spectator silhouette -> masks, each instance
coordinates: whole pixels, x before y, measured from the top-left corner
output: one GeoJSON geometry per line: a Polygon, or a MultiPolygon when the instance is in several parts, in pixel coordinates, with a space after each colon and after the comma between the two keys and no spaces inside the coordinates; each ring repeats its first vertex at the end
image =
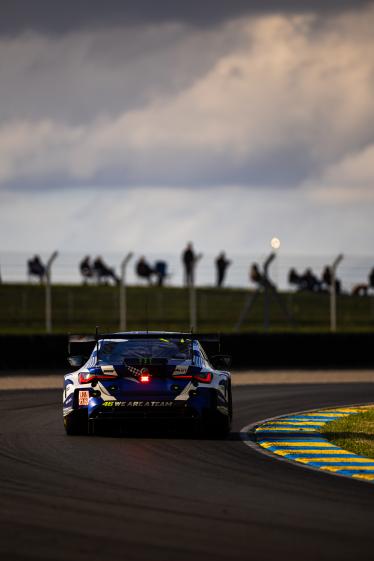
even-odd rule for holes
{"type": "Polygon", "coordinates": [[[97,279],[99,285],[103,279],[105,283],[108,279],[112,279],[115,283],[119,284],[119,279],[115,273],[114,269],[107,266],[104,262],[99,255],[95,260],[93,264],[93,269],[97,279]]]}
{"type": "Polygon", "coordinates": [[[194,285],[194,274],[195,254],[193,250],[193,246],[190,242],[182,254],[182,260],[184,267],[184,281],[186,286],[194,285]]]}
{"type": "Polygon", "coordinates": [[[257,263],[253,263],[250,269],[250,280],[256,284],[257,284],[260,289],[260,287],[265,288],[269,288],[275,290],[275,286],[266,275],[266,274],[261,273],[259,267],[257,263]]]}
{"type": "Polygon", "coordinates": [[[135,267],[136,273],[139,277],[144,278],[145,278],[151,286],[152,283],[152,276],[155,272],[146,260],[144,256],[141,256],[137,263],[135,267]]]}
{"type": "Polygon", "coordinates": [[[366,296],[368,293],[370,289],[374,288],[374,268],[369,272],[368,279],[368,284],[362,283],[357,285],[353,287],[352,291],[352,295],[359,296],[366,296]]]}
{"type": "Polygon", "coordinates": [[[42,284],[45,277],[46,272],[46,268],[43,264],[39,256],[35,255],[32,259],[28,260],[27,264],[28,266],[28,273],[29,277],[34,276],[38,277],[40,282],[40,284],[42,284]]]}
{"type": "Polygon", "coordinates": [[[93,278],[95,273],[95,272],[90,260],[90,258],[88,255],[84,257],[79,266],[81,275],[82,275],[84,284],[86,284],[86,281],[93,278]]]}
{"type": "Polygon", "coordinates": [[[322,284],[320,280],[314,274],[311,268],[307,268],[303,274],[301,275],[298,274],[295,268],[291,268],[289,272],[288,279],[288,283],[296,285],[297,289],[301,291],[304,290],[314,292],[320,292],[322,289],[322,284]]]}
{"type": "Polygon", "coordinates": [[[298,274],[295,268],[291,268],[288,275],[288,280],[289,284],[293,284],[294,285],[300,290],[302,290],[302,276],[298,274]]]}
{"type": "Polygon", "coordinates": [[[369,274],[368,278],[369,282],[369,288],[373,288],[374,290],[374,269],[373,267],[369,274]]]}
{"type": "MultiPolygon", "coordinates": [[[[322,280],[328,289],[332,288],[331,287],[332,280],[331,269],[329,266],[326,266],[323,271],[322,276],[322,280]]],[[[335,286],[336,294],[340,294],[341,292],[341,281],[337,279],[335,279],[335,286]]]]}
{"type": "Polygon", "coordinates": [[[195,270],[198,260],[202,258],[202,254],[196,255],[193,249],[193,246],[191,242],[189,242],[186,247],[182,254],[182,260],[184,268],[184,280],[185,286],[193,286],[195,283],[195,270]]]}
{"type": "Polygon", "coordinates": [[[221,252],[218,256],[215,262],[216,266],[217,280],[217,287],[222,287],[227,269],[231,262],[230,260],[227,260],[224,252],[221,252]]]}
{"type": "Polygon", "coordinates": [[[155,264],[154,272],[157,278],[157,282],[158,286],[163,286],[164,281],[167,276],[167,263],[164,261],[159,260],[155,264]]]}
{"type": "Polygon", "coordinates": [[[314,292],[318,292],[322,289],[321,283],[317,277],[315,276],[310,268],[308,268],[301,277],[301,279],[302,289],[314,292]]]}
{"type": "Polygon", "coordinates": [[[369,287],[367,284],[363,283],[356,285],[352,288],[352,295],[355,296],[367,296],[369,287]]]}

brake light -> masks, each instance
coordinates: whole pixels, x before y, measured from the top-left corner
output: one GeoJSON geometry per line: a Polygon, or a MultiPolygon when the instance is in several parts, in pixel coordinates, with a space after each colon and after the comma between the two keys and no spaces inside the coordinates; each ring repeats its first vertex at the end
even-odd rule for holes
{"type": "Polygon", "coordinates": [[[181,379],[194,380],[203,383],[210,383],[212,380],[213,376],[211,372],[200,372],[200,373],[192,375],[184,374],[185,375],[174,374],[173,377],[177,379],[181,379]]]}
{"type": "Polygon", "coordinates": [[[143,368],[139,376],[139,381],[142,383],[149,383],[151,380],[151,376],[148,370],[149,369],[143,368]]]}
{"type": "Polygon", "coordinates": [[[80,372],[78,378],[80,384],[83,384],[90,383],[96,380],[110,380],[116,378],[117,378],[117,374],[112,375],[106,374],[100,374],[100,375],[89,373],[91,372],[80,372]]]}
{"type": "Polygon", "coordinates": [[[193,379],[194,378],[197,381],[203,383],[209,383],[211,382],[213,377],[211,372],[201,372],[198,374],[194,375],[193,379]]]}

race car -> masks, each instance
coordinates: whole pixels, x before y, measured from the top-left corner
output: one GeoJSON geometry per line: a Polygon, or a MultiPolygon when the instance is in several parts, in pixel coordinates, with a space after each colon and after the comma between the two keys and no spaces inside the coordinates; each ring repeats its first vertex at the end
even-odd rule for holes
{"type": "Polygon", "coordinates": [[[223,355],[208,356],[202,345],[219,341],[208,337],[176,332],[123,332],[92,336],[70,336],[69,341],[69,363],[79,369],[64,376],[63,411],[64,424],[67,435],[92,434],[110,428],[125,430],[144,423],[153,427],[156,422],[165,423],[172,428],[187,427],[205,434],[217,437],[225,437],[230,431],[232,415],[231,376],[226,369],[230,363],[230,357],[223,355]],[[72,350],[79,350],[81,354],[72,354],[72,350]],[[87,346],[91,352],[87,357],[87,346]]]}

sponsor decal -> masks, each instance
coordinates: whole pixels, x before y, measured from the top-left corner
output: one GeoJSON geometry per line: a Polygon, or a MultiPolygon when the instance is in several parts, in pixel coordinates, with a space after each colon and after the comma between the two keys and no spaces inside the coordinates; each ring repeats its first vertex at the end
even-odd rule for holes
{"type": "Polygon", "coordinates": [[[103,365],[105,366],[101,366],[101,371],[105,374],[116,374],[116,372],[113,366],[107,365],[108,366],[103,365]]]}
{"type": "Polygon", "coordinates": [[[134,376],[138,376],[142,373],[142,369],[140,369],[130,366],[126,366],[127,369],[130,373],[136,375],[134,376]]]}
{"type": "Polygon", "coordinates": [[[151,364],[152,362],[152,358],[149,358],[146,357],[142,358],[142,363],[145,364],[151,364]]]}
{"type": "Polygon", "coordinates": [[[185,365],[181,364],[182,365],[177,365],[174,370],[173,375],[179,376],[178,375],[186,375],[189,367],[189,365],[185,365]]]}
{"type": "Polygon", "coordinates": [[[66,406],[70,406],[73,400],[73,396],[72,394],[65,400],[64,405],[66,406]]]}
{"type": "Polygon", "coordinates": [[[106,401],[101,405],[104,407],[124,407],[128,408],[133,407],[173,407],[175,401],[106,401]]]}
{"type": "Polygon", "coordinates": [[[89,403],[89,391],[87,390],[80,390],[78,400],[79,406],[87,406],[89,403]]]}

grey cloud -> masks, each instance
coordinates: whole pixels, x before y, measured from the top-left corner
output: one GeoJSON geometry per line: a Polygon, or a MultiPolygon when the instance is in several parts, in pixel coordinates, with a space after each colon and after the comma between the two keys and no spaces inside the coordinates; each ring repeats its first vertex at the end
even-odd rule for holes
{"type": "Polygon", "coordinates": [[[101,114],[112,116],[131,110],[138,109],[155,99],[176,94],[208,72],[218,59],[237,47],[241,40],[241,35],[212,29],[204,32],[193,32],[182,25],[166,24],[160,26],[145,26],[123,32],[120,28],[105,31],[71,33],[66,35],[51,37],[29,34],[14,38],[0,37],[0,72],[2,77],[0,85],[1,108],[0,121],[51,119],[73,124],[88,122],[101,114]]]}
{"type": "Polygon", "coordinates": [[[69,2],[53,2],[49,0],[2,0],[0,11],[0,33],[15,34],[25,31],[32,30],[44,33],[64,33],[70,30],[100,28],[105,26],[147,24],[167,22],[181,22],[196,26],[210,26],[242,15],[289,11],[298,13],[308,11],[326,13],[350,9],[355,10],[359,7],[372,3],[372,0],[265,0],[207,0],[201,1],[149,0],[76,0],[69,2]]]}
{"type": "Polygon", "coordinates": [[[31,35],[15,41],[2,38],[0,57],[3,66],[1,87],[2,111],[9,111],[0,128],[0,183],[8,188],[32,189],[82,185],[121,186],[209,186],[216,185],[275,186],[294,186],[323,175],[325,169],[374,142],[372,105],[373,61],[367,55],[373,47],[372,28],[373,9],[363,14],[340,14],[321,27],[317,40],[313,30],[319,18],[301,17],[244,18],[215,29],[198,30],[191,34],[182,25],[164,24],[160,33],[144,26],[141,31],[124,37],[126,48],[120,51],[121,33],[118,29],[73,34],[49,38],[31,35]]]}

